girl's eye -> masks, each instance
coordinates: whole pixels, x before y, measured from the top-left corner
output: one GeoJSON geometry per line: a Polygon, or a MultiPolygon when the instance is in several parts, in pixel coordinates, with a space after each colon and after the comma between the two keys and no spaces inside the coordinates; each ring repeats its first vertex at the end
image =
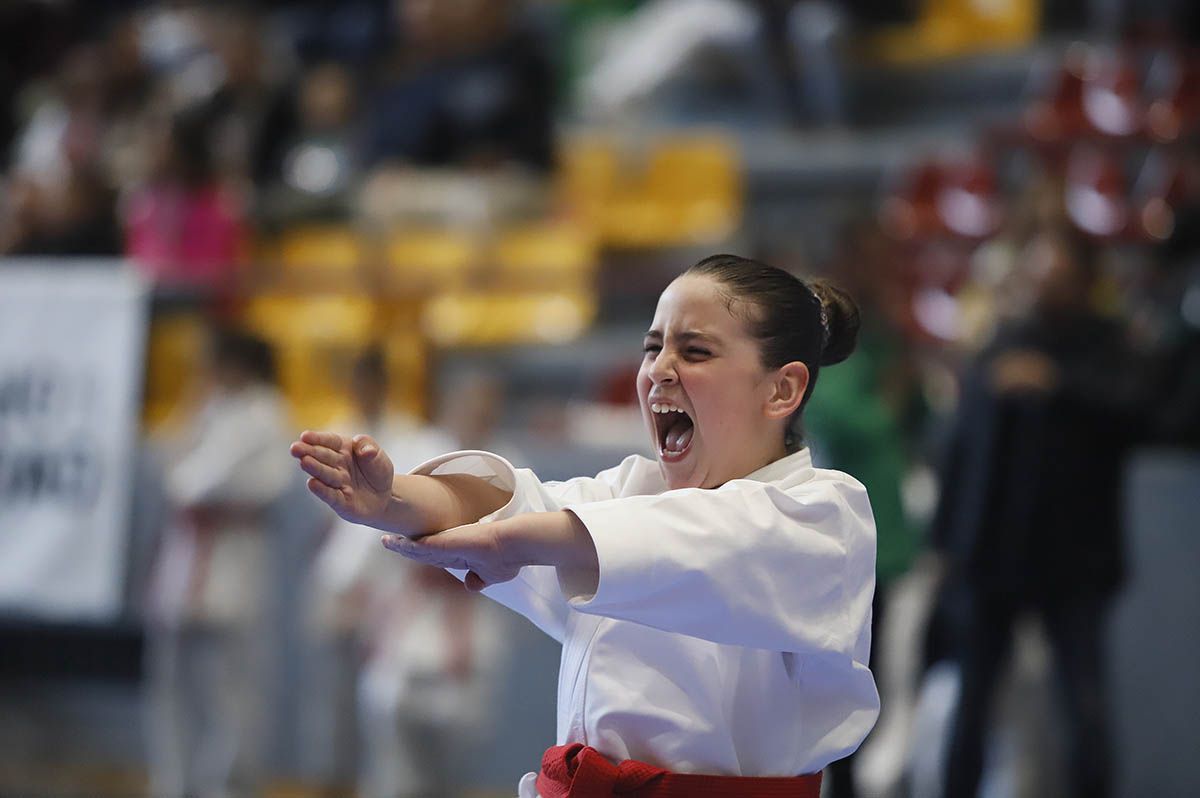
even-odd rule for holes
{"type": "Polygon", "coordinates": [[[661,351],[661,346],[656,344],[646,344],[643,349],[644,353],[656,353],[661,351]]]}
{"type": "Polygon", "coordinates": [[[711,355],[711,352],[707,350],[695,347],[690,347],[686,350],[689,355],[696,356],[706,357],[711,355]]]}

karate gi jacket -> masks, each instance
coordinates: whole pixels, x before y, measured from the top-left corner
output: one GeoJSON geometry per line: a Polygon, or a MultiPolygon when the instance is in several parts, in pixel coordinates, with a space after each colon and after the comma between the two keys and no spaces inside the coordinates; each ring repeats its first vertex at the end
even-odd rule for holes
{"type": "MultiPolygon", "coordinates": [[[[856,750],[878,716],[879,698],[868,664],[875,561],[875,528],[865,488],[845,473],[813,468],[808,450],[802,450],[714,489],[668,489],[657,463],[636,455],[594,477],[542,483],[532,472],[487,452],[455,452],[416,467],[416,474],[472,474],[514,493],[507,505],[480,520],[487,522],[531,511],[571,510],[586,525],[596,545],[600,579],[594,596],[565,596],[552,566],[526,566],[514,580],[486,588],[485,594],[527,617],[563,645],[558,685],[557,743],[587,743],[614,761],[636,759],[678,772],[749,776],[787,776],[814,772],[856,750]]],[[[532,773],[521,782],[521,797],[535,796],[532,773]]]]}
{"type": "Polygon", "coordinates": [[[153,620],[172,625],[190,621],[219,626],[244,626],[261,621],[268,586],[269,560],[266,513],[294,477],[292,464],[287,454],[286,409],[280,392],[269,386],[252,386],[236,392],[215,392],[202,407],[190,430],[190,447],[164,472],[165,492],[177,512],[174,521],[165,532],[151,582],[149,614],[153,620]]]}

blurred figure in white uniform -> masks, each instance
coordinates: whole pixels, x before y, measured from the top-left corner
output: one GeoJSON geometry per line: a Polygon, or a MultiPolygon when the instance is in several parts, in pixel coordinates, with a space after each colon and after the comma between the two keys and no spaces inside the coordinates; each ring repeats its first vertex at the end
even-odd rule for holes
{"type": "MultiPolygon", "coordinates": [[[[320,510],[328,525],[311,570],[308,599],[305,676],[310,686],[307,699],[302,707],[304,760],[335,794],[356,778],[360,747],[357,738],[356,685],[363,656],[361,639],[366,595],[363,572],[369,554],[378,547],[372,537],[354,533],[331,512],[320,510]]],[[[442,438],[420,428],[418,419],[390,408],[384,352],[373,346],[361,353],[354,365],[349,386],[353,412],[330,425],[340,430],[370,430],[384,439],[407,446],[424,437],[442,438]]]]}
{"type": "Polygon", "coordinates": [[[266,709],[263,634],[269,590],[267,512],[291,478],[286,450],[285,406],[274,384],[273,355],[267,343],[240,332],[221,329],[213,334],[201,400],[187,423],[164,472],[164,485],[174,516],[161,541],[150,589],[147,636],[147,686],[151,792],[160,798],[253,794],[258,779],[266,709]]]}
{"type": "MultiPolygon", "coordinates": [[[[365,798],[443,797],[454,794],[456,781],[449,753],[471,742],[490,724],[495,689],[506,665],[504,628],[508,620],[489,603],[469,594],[445,571],[389,557],[371,531],[337,518],[314,566],[314,612],[318,628],[339,641],[341,674],[357,670],[356,705],[359,747],[359,794],[365,798]]],[[[423,427],[413,418],[387,415],[387,383],[382,357],[368,352],[356,365],[353,391],[360,417],[335,426],[356,431],[367,430],[387,441],[400,460],[412,467],[447,450],[494,445],[493,433],[504,399],[503,386],[488,375],[472,373],[453,381],[446,394],[456,397],[440,417],[446,427],[423,427]]],[[[331,727],[345,735],[345,714],[331,727]]]]}

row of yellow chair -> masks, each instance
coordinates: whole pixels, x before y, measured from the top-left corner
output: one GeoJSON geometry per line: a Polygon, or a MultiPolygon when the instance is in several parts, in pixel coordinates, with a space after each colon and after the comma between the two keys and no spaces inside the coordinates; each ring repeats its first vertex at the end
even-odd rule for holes
{"type": "Polygon", "coordinates": [[[367,284],[378,285],[387,294],[417,296],[445,290],[460,290],[474,284],[514,287],[550,285],[583,288],[590,284],[597,262],[595,239],[578,226],[551,221],[511,227],[488,239],[452,229],[400,229],[388,235],[381,242],[351,226],[315,225],[295,227],[258,246],[257,261],[274,267],[287,283],[341,285],[343,290],[367,284]]]}
{"type": "Polygon", "coordinates": [[[742,169],[736,145],[725,136],[686,134],[665,138],[636,158],[611,137],[593,135],[569,137],[563,147],[556,180],[558,193],[570,212],[570,221],[546,220],[510,226],[492,233],[438,228],[401,228],[379,237],[349,225],[301,225],[258,243],[255,260],[293,284],[335,286],[376,285],[391,294],[416,295],[483,284],[513,288],[554,286],[577,289],[586,288],[596,269],[598,249],[605,247],[666,247],[718,242],[737,230],[744,205],[742,169]]]}
{"type": "MultiPolygon", "coordinates": [[[[292,420],[298,427],[324,424],[351,414],[349,388],[352,365],[358,355],[373,345],[382,347],[388,368],[392,406],[419,417],[425,410],[429,351],[431,347],[490,346],[531,343],[562,343],[578,336],[595,319],[596,301],[591,292],[545,289],[507,292],[471,291],[445,292],[423,302],[384,301],[361,295],[313,295],[271,294],[252,297],[241,312],[241,323],[274,345],[280,384],[291,406],[292,420]]],[[[151,429],[167,422],[194,380],[203,356],[206,324],[199,311],[160,314],[152,321],[147,358],[144,421],[151,429]]]]}
{"type": "Polygon", "coordinates": [[[892,26],[868,38],[867,49],[883,60],[892,63],[916,63],[1024,46],[1032,42],[1037,34],[1042,19],[1042,3],[1038,0],[923,0],[916,19],[911,24],[892,26]]]}
{"type": "Polygon", "coordinates": [[[589,134],[568,138],[561,151],[558,180],[563,196],[603,246],[630,248],[667,247],[719,242],[731,235],[740,223],[744,204],[743,168],[736,144],[723,134],[684,134],[661,139],[638,157],[633,157],[609,137],[589,134]]]}

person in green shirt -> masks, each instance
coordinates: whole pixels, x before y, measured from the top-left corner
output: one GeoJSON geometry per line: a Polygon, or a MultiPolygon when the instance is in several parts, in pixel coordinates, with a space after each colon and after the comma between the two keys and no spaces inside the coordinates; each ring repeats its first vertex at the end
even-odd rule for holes
{"type": "MultiPolygon", "coordinates": [[[[886,614],[886,600],[892,584],[910,569],[922,547],[922,535],[903,504],[902,486],[911,464],[912,437],[924,413],[924,402],[905,331],[905,292],[896,270],[887,268],[886,250],[876,228],[869,223],[850,224],[842,238],[839,256],[834,265],[834,279],[845,286],[864,310],[858,349],[849,359],[822,376],[822,391],[814,394],[806,411],[805,430],[816,465],[847,472],[864,484],[871,499],[877,532],[876,589],[873,603],[871,669],[878,673],[881,621],[886,614]]],[[[849,798],[856,794],[849,757],[829,765],[826,772],[832,798],[849,798]]]]}

